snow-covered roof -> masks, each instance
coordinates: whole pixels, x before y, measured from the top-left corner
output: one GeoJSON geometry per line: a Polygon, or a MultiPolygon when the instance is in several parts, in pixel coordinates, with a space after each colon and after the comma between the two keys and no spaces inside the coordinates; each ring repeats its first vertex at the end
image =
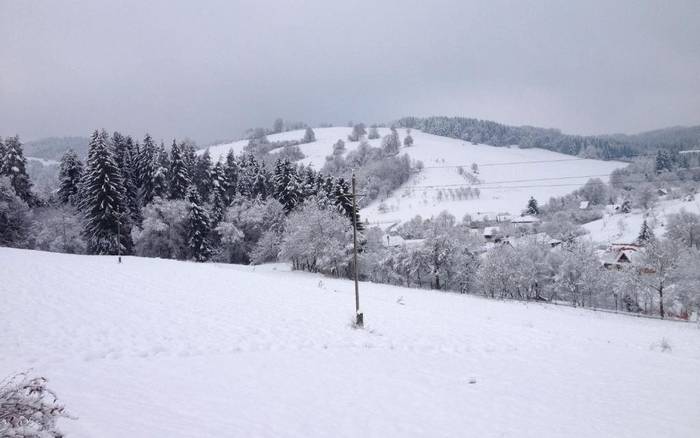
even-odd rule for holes
{"type": "Polygon", "coordinates": [[[589,201],[581,201],[579,205],[579,209],[587,209],[589,206],[589,201]]]}
{"type": "Polygon", "coordinates": [[[512,223],[521,224],[536,223],[540,222],[540,219],[532,215],[524,215],[519,217],[518,217],[511,220],[512,223]]]}

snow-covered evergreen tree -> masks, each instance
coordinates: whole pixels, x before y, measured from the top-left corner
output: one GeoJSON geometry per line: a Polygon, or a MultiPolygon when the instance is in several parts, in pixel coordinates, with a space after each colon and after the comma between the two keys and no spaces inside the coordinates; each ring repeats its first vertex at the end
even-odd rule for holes
{"type": "Polygon", "coordinates": [[[122,253],[127,253],[131,250],[130,225],[129,212],[124,197],[125,191],[120,173],[108,142],[109,138],[105,131],[100,132],[96,130],[93,134],[90,143],[87,161],[81,185],[81,197],[79,207],[84,216],[84,235],[86,239],[88,254],[117,254],[120,245],[122,253]]]}
{"type": "Polygon", "coordinates": [[[207,261],[211,255],[211,248],[209,242],[209,235],[211,227],[209,216],[202,204],[199,195],[194,185],[187,190],[186,199],[188,206],[188,213],[185,228],[187,245],[191,259],[200,262],[207,261]]]}
{"type": "Polygon", "coordinates": [[[203,202],[208,202],[210,198],[212,187],[212,172],[213,168],[211,156],[208,149],[205,152],[196,158],[195,172],[194,177],[192,182],[195,184],[203,202]]]}
{"type": "Polygon", "coordinates": [[[4,156],[1,163],[0,172],[0,176],[5,176],[9,178],[12,186],[18,196],[30,205],[34,204],[36,200],[31,190],[32,185],[26,170],[26,160],[23,154],[22,145],[18,136],[5,138],[4,151],[4,156]]]}
{"type": "Polygon", "coordinates": [[[212,199],[211,213],[210,215],[213,228],[224,218],[225,211],[229,204],[227,192],[228,190],[228,183],[226,179],[225,166],[220,160],[214,167],[212,173],[212,199]]]}
{"type": "Polygon", "coordinates": [[[123,182],[125,193],[125,201],[130,212],[131,218],[134,223],[140,222],[140,209],[138,197],[138,190],[136,180],[136,170],[134,169],[136,161],[134,157],[135,151],[133,140],[129,137],[125,137],[118,132],[114,132],[111,139],[111,144],[116,164],[119,169],[123,182]]]}
{"type": "Polygon", "coordinates": [[[368,139],[373,140],[371,139],[376,139],[380,138],[380,135],[376,126],[377,125],[372,125],[369,130],[368,137],[368,139]]]}
{"type": "Polygon", "coordinates": [[[653,230],[649,226],[646,219],[644,219],[637,238],[636,243],[640,245],[644,245],[648,242],[654,238],[653,230]]]}
{"type": "Polygon", "coordinates": [[[58,196],[60,201],[65,204],[77,205],[80,182],[83,174],[83,165],[78,156],[73,149],[69,149],[63,156],[60,163],[58,196]]]}
{"type": "Polygon", "coordinates": [[[153,161],[149,168],[153,172],[149,183],[151,198],[146,201],[150,202],[153,198],[167,198],[169,186],[168,182],[169,180],[169,167],[170,167],[168,154],[163,143],[154,151],[153,161]]]}
{"type": "Polygon", "coordinates": [[[169,182],[169,199],[185,199],[189,187],[192,181],[190,176],[188,159],[185,151],[182,150],[182,146],[177,144],[174,139],[173,141],[170,159],[169,182]]]}
{"type": "Polygon", "coordinates": [[[146,134],[144,138],[143,144],[139,149],[136,160],[135,171],[135,182],[137,186],[139,202],[139,205],[144,206],[148,204],[155,197],[153,185],[153,177],[156,171],[154,167],[156,151],[156,147],[150,135],[146,134]]]}
{"type": "Polygon", "coordinates": [[[234,199],[238,190],[239,170],[239,165],[235,157],[233,150],[232,149],[228,151],[224,165],[225,180],[227,184],[226,191],[226,197],[227,203],[234,199]]]}
{"type": "Polygon", "coordinates": [[[271,179],[272,177],[266,166],[264,160],[259,166],[255,175],[254,179],[252,197],[256,197],[265,200],[270,194],[272,188],[271,185],[271,179]]]}
{"type": "Polygon", "coordinates": [[[274,194],[275,198],[284,206],[286,212],[289,213],[297,204],[301,202],[301,196],[300,181],[295,166],[288,160],[278,160],[276,164],[273,176],[274,194]]]}
{"type": "Polygon", "coordinates": [[[533,197],[530,197],[529,201],[528,202],[526,210],[527,214],[532,215],[538,215],[539,213],[539,209],[537,200],[533,197]]]}

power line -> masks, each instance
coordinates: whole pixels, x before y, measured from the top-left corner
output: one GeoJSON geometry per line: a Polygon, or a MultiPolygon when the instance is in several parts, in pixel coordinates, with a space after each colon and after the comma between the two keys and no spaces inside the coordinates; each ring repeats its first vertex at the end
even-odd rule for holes
{"type": "Polygon", "coordinates": [[[456,165],[424,166],[423,169],[431,169],[450,168],[469,167],[473,164],[477,164],[477,166],[482,167],[503,166],[507,165],[530,164],[534,164],[554,162],[562,162],[573,161],[590,160],[583,158],[571,158],[567,159],[542,160],[520,161],[505,162],[485,163],[480,163],[460,164],[456,165]]]}
{"type": "MultiPolygon", "coordinates": [[[[506,186],[488,187],[497,184],[503,184],[529,182],[552,181],[571,179],[577,179],[599,177],[606,177],[610,174],[593,174],[589,175],[567,176],[560,177],[538,178],[511,180],[506,180],[486,182],[482,184],[464,183],[447,184],[425,185],[414,185],[401,187],[400,189],[415,189],[419,190],[424,189],[429,190],[433,189],[454,188],[476,188],[480,189],[509,188],[551,187],[572,186],[579,186],[583,185],[579,183],[557,184],[547,184],[532,186],[514,186],[510,185],[506,186]]],[[[667,181],[681,181],[688,180],[687,178],[673,177],[665,178],[660,182],[667,181]]],[[[639,183],[652,182],[645,179],[638,180],[634,180],[625,179],[623,183],[639,183]]],[[[700,170],[700,167],[690,167],[682,170],[700,170]]]]}

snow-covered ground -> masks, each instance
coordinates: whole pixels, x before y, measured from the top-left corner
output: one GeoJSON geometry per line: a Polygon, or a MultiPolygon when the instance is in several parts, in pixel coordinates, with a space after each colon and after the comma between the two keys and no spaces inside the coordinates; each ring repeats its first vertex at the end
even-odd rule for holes
{"type": "Polygon", "coordinates": [[[460,295],[361,283],[361,301],[367,325],[363,331],[350,328],[354,307],[352,282],[287,271],[283,265],[251,267],[126,257],[120,266],[113,257],[62,255],[0,247],[0,376],[30,368],[50,379],[50,384],[79,420],[60,422],[68,437],[211,437],[234,436],[277,437],[467,437],[695,437],[700,429],[700,329],[694,324],[644,319],[533,303],[501,302],[460,295]],[[670,352],[660,349],[663,338],[671,347],[670,352]]]}
{"type": "MultiPolygon", "coordinates": [[[[541,149],[520,149],[516,147],[495,147],[481,144],[475,145],[461,140],[428,134],[413,129],[414,146],[401,149],[401,153],[408,153],[412,159],[422,161],[426,168],[397,190],[384,202],[377,201],[363,210],[362,215],[372,223],[386,224],[408,220],[418,214],[425,218],[438,214],[445,209],[460,219],[467,213],[474,217],[493,216],[500,213],[519,214],[525,207],[530,196],[534,196],[540,203],[544,203],[552,196],[561,196],[574,190],[582,185],[591,177],[599,177],[607,182],[607,176],[616,168],[625,167],[625,163],[611,161],[587,160],[541,149]],[[467,178],[459,173],[458,165],[468,174],[472,162],[479,166],[478,173],[472,175],[480,181],[471,187],[480,189],[480,196],[469,199],[453,199],[449,192],[468,186],[467,178]]],[[[351,143],[346,141],[351,129],[347,127],[315,128],[317,141],[299,146],[306,157],[301,162],[312,165],[317,169],[321,169],[327,156],[331,154],[333,144],[339,139],[345,140],[348,152],[359,146],[358,142],[351,143]]],[[[248,140],[209,147],[214,159],[226,154],[231,147],[236,153],[241,153],[248,140]]],[[[271,141],[302,139],[304,131],[300,130],[268,136],[271,141]]],[[[379,128],[380,135],[384,136],[389,132],[389,128],[379,128]]],[[[369,141],[374,146],[380,146],[381,138],[369,141]]],[[[406,130],[399,129],[401,140],[406,136],[406,130]]]]}
{"type": "Polygon", "coordinates": [[[652,227],[655,235],[661,237],[665,234],[666,216],[670,214],[677,213],[683,209],[690,213],[700,214],[700,201],[685,201],[681,199],[661,200],[651,209],[647,211],[635,210],[627,214],[619,213],[612,214],[608,213],[601,219],[584,224],[583,228],[590,232],[582,238],[598,243],[632,243],[638,236],[643,222],[646,217],[648,225],[652,227]]]}

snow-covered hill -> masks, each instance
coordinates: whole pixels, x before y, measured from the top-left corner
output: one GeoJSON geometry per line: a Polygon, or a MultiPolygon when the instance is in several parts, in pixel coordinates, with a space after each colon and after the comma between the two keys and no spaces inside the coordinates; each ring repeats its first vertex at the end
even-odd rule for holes
{"type": "Polygon", "coordinates": [[[605,216],[601,219],[584,224],[583,228],[590,232],[582,238],[598,243],[629,243],[635,241],[639,234],[642,224],[645,219],[657,237],[665,234],[666,219],[667,215],[677,213],[683,210],[691,213],[700,214],[700,201],[685,201],[681,199],[662,200],[649,211],[635,210],[627,214],[606,212],[605,216]]]}
{"type": "MultiPolygon", "coordinates": [[[[543,204],[551,197],[563,195],[581,186],[591,177],[599,177],[604,180],[616,168],[624,167],[625,163],[595,160],[588,160],[540,149],[524,149],[476,145],[460,140],[428,134],[413,130],[414,146],[401,149],[401,153],[408,153],[412,159],[422,161],[426,168],[384,201],[377,201],[363,210],[362,215],[371,222],[382,224],[408,220],[418,214],[428,218],[446,209],[460,219],[467,213],[474,217],[493,216],[500,213],[519,214],[524,209],[531,195],[543,204]],[[479,181],[471,186],[480,190],[479,198],[460,199],[456,194],[457,189],[465,188],[472,176],[479,181]],[[478,173],[472,173],[470,168],[473,162],[478,165],[478,173]]],[[[331,154],[333,144],[339,139],[345,140],[352,129],[345,127],[315,128],[317,141],[299,146],[306,157],[300,161],[322,169],[326,156],[331,154]]],[[[246,140],[208,148],[215,159],[232,149],[239,154],[247,143],[246,140]]],[[[269,136],[270,141],[298,139],[303,138],[303,131],[291,131],[269,136]]],[[[352,150],[358,146],[359,142],[346,142],[347,151],[352,150]]],[[[382,139],[374,139],[369,143],[378,147],[382,139]]],[[[382,128],[378,131],[383,136],[389,132],[389,128],[382,128]]],[[[399,129],[401,140],[406,136],[406,130],[399,129]]]]}
{"type": "Polygon", "coordinates": [[[694,324],[644,319],[531,303],[493,301],[467,296],[361,283],[361,302],[368,325],[364,331],[350,327],[354,306],[352,282],[287,271],[282,265],[249,267],[126,257],[120,266],[113,257],[65,255],[0,248],[0,376],[28,368],[50,378],[50,384],[78,419],[60,424],[69,437],[220,437],[224,436],[297,437],[477,436],[482,437],[692,437],[700,430],[700,380],[700,330],[694,324]],[[672,347],[662,352],[662,339],[672,347]]]}

